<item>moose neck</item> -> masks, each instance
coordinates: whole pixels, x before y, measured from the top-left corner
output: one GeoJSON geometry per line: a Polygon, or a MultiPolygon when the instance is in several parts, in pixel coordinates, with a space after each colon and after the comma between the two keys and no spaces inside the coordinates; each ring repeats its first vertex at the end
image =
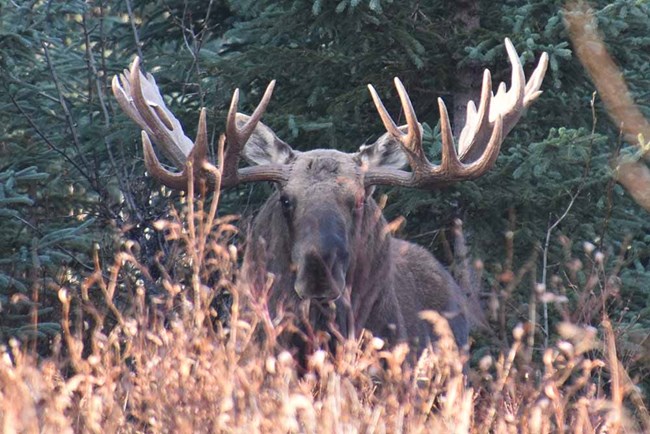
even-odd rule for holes
{"type": "Polygon", "coordinates": [[[350,291],[350,302],[355,325],[355,329],[357,333],[364,327],[376,303],[386,297],[388,292],[393,286],[393,266],[390,254],[390,245],[392,237],[388,230],[386,222],[378,205],[372,198],[368,198],[355,228],[356,233],[351,240],[351,249],[352,255],[350,269],[348,276],[348,287],[350,291]]]}

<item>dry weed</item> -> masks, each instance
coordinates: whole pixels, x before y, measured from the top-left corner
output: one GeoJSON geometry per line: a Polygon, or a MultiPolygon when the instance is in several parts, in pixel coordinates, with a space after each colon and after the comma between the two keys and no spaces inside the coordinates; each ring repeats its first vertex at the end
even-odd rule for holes
{"type": "Polygon", "coordinates": [[[406,344],[386,349],[382,340],[368,335],[341,343],[334,354],[320,350],[309,357],[305,371],[299,374],[293,356],[274,342],[288,322],[277,323],[268,316],[263,298],[250,299],[246,289],[236,285],[238,252],[230,242],[235,229],[228,218],[216,218],[216,198],[207,210],[202,201],[189,200],[186,214],[156,224],[179,248],[170,268],[161,267],[157,284],[167,292],[154,303],[145,302],[146,282],[151,273],[141,266],[129,243],[107,270],[96,260],[96,271],[84,280],[79,297],[72,297],[72,288],[57,288],[64,315],[62,337],[52,357],[40,361],[15,341],[0,350],[0,422],[3,432],[167,432],[316,433],[353,432],[376,433],[412,432],[461,433],[641,432],[637,419],[649,429],[642,404],[636,405],[637,417],[632,417],[625,406],[627,397],[635,396],[634,387],[618,359],[611,325],[606,321],[603,340],[594,329],[565,322],[560,327],[561,340],[545,350],[539,362],[530,357],[526,327],[520,325],[513,330],[510,349],[494,357],[487,356],[465,375],[466,356],[458,351],[446,321],[434,312],[422,313],[443,338],[411,367],[406,344]],[[212,306],[213,297],[224,291],[231,294],[233,302],[225,324],[212,306]],[[117,294],[128,286],[132,296],[127,304],[116,302],[117,294]],[[70,320],[77,302],[85,317],[70,320]]]}

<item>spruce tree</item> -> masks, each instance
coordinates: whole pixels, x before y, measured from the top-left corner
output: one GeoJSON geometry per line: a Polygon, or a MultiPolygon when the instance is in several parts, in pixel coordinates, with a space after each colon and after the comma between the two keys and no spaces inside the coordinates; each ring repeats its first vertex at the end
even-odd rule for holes
{"type": "MultiPolygon", "coordinates": [[[[507,328],[528,317],[531,306],[531,287],[523,288],[503,299],[507,272],[520,269],[536,250],[540,253],[533,281],[551,286],[552,276],[564,277],[568,258],[581,257],[585,267],[594,265],[581,247],[586,241],[610,258],[603,266],[603,276],[617,269],[618,292],[607,307],[621,324],[621,341],[642,357],[648,357],[637,338],[650,328],[647,306],[650,295],[650,223],[645,213],[613,179],[610,162],[615,153],[635,149],[620,139],[619,126],[611,123],[590,79],[575,56],[564,21],[563,2],[544,0],[502,2],[386,0],[200,1],[97,1],[83,2],[11,2],[2,4],[0,47],[1,78],[0,207],[0,293],[2,338],[21,334],[40,311],[39,321],[49,322],[50,309],[57,309],[56,286],[63,282],[72,287],[91,270],[94,245],[102,258],[111,258],[124,239],[136,240],[146,258],[167,247],[151,223],[165,214],[178,195],[158,186],[145,173],[138,130],[118,108],[110,92],[110,79],[139,55],[146,70],[154,74],[167,102],[192,137],[200,107],[207,107],[213,144],[222,130],[232,90],[241,88],[241,111],[250,111],[271,79],[279,80],[265,121],[298,150],[325,147],[351,152],[384,132],[366,89],[367,82],[376,86],[392,114],[400,111],[391,78],[400,76],[424,125],[428,157],[435,162],[440,150],[436,97],[442,97],[452,109],[454,126],[462,125],[462,107],[476,91],[483,67],[493,71],[493,82],[509,81],[509,69],[502,39],[511,37],[528,72],[543,51],[550,55],[550,69],[542,87],[545,92],[506,139],[495,168],[486,176],[435,192],[388,189],[387,217],[405,216],[407,221],[401,235],[434,250],[442,260],[447,260],[445,234],[456,216],[464,220],[472,254],[485,262],[484,291],[507,311],[507,328]]],[[[591,1],[597,23],[643,114],[649,119],[650,6],[646,0],[591,1]]],[[[268,185],[243,186],[226,192],[220,213],[251,213],[268,195],[268,185]]],[[[566,314],[566,309],[550,307],[551,322],[566,314]]],[[[537,343],[553,332],[541,324],[537,343]]],[[[586,270],[576,270],[576,285],[588,277],[586,270]]],[[[579,294],[567,291],[571,303],[579,302],[579,294]]],[[[50,337],[57,327],[47,325],[42,331],[50,337]]],[[[477,357],[491,349],[487,346],[475,350],[477,357]]],[[[581,318],[596,325],[599,317],[581,318]]]]}

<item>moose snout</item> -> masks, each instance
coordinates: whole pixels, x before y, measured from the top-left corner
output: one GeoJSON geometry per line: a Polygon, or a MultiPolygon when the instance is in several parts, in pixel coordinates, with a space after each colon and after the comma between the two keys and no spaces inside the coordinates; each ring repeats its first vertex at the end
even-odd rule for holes
{"type": "Polygon", "coordinates": [[[298,262],[295,286],[296,293],[302,298],[308,298],[326,301],[331,301],[340,297],[345,286],[346,276],[349,264],[347,249],[337,246],[326,250],[317,249],[309,249],[298,262]]]}
{"type": "Polygon", "coordinates": [[[296,268],[295,291],[302,298],[307,298],[331,301],[341,296],[346,284],[346,277],[350,262],[350,256],[348,248],[347,225],[342,215],[333,209],[316,209],[303,215],[297,224],[296,238],[292,253],[292,258],[296,268]]]}

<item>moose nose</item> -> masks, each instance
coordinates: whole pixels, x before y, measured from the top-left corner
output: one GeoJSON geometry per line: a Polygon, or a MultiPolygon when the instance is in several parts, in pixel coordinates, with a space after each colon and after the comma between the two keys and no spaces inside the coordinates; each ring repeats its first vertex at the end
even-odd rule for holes
{"type": "Polygon", "coordinates": [[[305,215],[298,226],[297,237],[293,252],[293,260],[297,267],[295,289],[299,296],[304,297],[333,300],[340,296],[345,286],[345,281],[349,263],[349,256],[345,222],[340,214],[331,209],[318,209],[316,214],[313,210],[305,215]]]}
{"type": "Polygon", "coordinates": [[[295,289],[299,296],[303,298],[310,298],[322,300],[333,300],[338,298],[342,293],[345,283],[345,276],[347,272],[348,263],[346,253],[340,254],[335,250],[320,252],[313,250],[304,255],[301,262],[298,267],[295,285],[295,289]]]}
{"type": "Polygon", "coordinates": [[[337,261],[347,262],[348,256],[347,249],[343,237],[337,234],[330,234],[326,236],[321,236],[321,247],[320,252],[316,254],[321,257],[324,264],[330,268],[331,268],[335,265],[337,261]]]}

